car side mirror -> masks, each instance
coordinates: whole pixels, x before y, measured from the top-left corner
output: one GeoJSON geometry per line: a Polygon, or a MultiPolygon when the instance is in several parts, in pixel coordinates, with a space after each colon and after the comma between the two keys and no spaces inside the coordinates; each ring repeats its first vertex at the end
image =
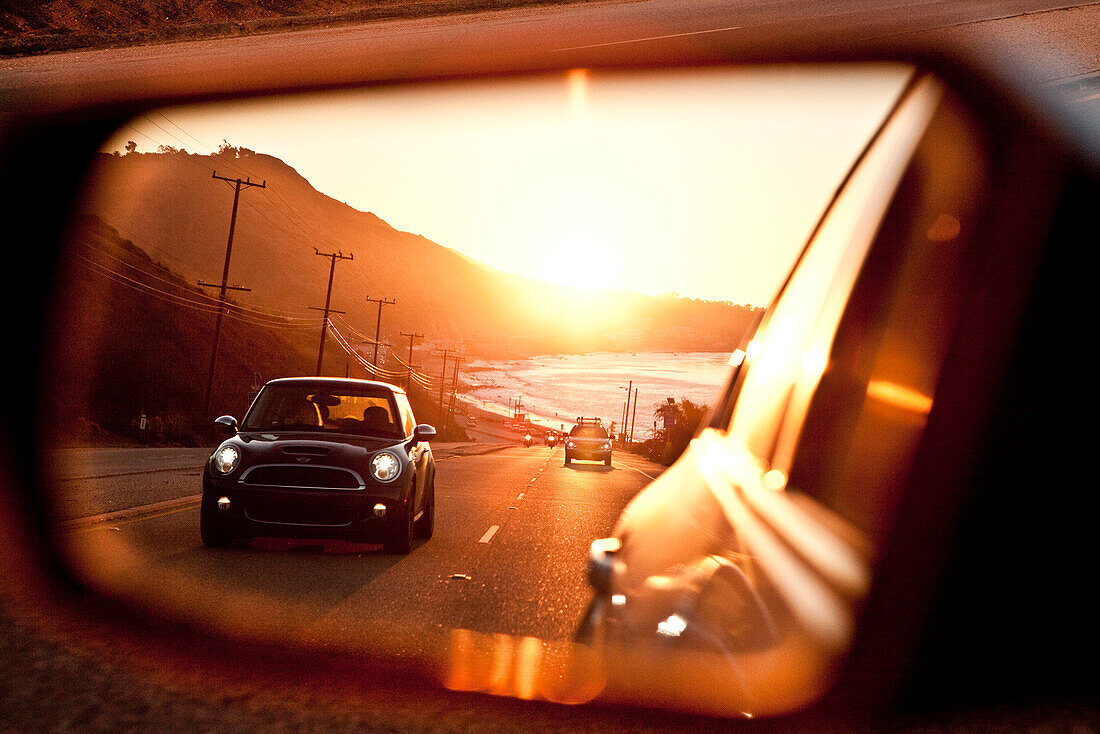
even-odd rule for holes
{"type": "Polygon", "coordinates": [[[238,423],[234,416],[224,415],[215,419],[214,424],[219,431],[230,435],[234,435],[238,433],[238,423]]]}
{"type": "Polygon", "coordinates": [[[430,441],[436,437],[437,433],[436,429],[428,424],[418,424],[414,430],[412,445],[414,446],[422,442],[426,442],[430,441]]]}

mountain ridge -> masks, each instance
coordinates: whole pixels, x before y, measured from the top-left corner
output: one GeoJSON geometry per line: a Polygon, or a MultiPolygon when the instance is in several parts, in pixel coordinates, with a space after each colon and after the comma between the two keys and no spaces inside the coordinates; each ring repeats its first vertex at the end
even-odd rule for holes
{"type": "Polygon", "coordinates": [[[241,185],[228,284],[253,289],[233,294],[243,302],[305,318],[324,305],[331,261],[316,254],[338,252],[355,257],[335,263],[331,306],[361,333],[374,334],[377,308],[365,298],[397,298],[383,313],[382,341],[400,343],[400,332],[424,334],[429,342],[462,343],[470,352],[482,356],[526,357],[530,354],[660,348],[700,351],[734,350],[760,309],[672,296],[649,296],[625,291],[592,293],[509,274],[418,234],[399,231],[374,212],[359,210],[318,190],[292,166],[277,157],[225,144],[217,154],[201,155],[170,149],[155,153],[101,154],[95,171],[90,211],[190,280],[220,284],[235,188],[211,174],[265,184],[264,188],[241,185]]]}

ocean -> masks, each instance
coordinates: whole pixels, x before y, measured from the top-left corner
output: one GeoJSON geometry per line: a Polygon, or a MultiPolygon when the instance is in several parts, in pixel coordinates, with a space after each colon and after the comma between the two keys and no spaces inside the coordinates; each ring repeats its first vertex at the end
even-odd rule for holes
{"type": "Polygon", "coordinates": [[[730,375],[729,354],[724,352],[606,352],[574,355],[548,355],[506,362],[470,360],[459,380],[463,383],[462,397],[467,402],[499,415],[509,415],[517,399],[532,421],[547,427],[568,430],[579,416],[601,418],[605,424],[621,422],[629,385],[637,391],[637,411],[630,407],[635,419],[635,440],[644,439],[653,429],[655,407],[670,397],[678,401],[682,398],[712,406],[730,375]]]}

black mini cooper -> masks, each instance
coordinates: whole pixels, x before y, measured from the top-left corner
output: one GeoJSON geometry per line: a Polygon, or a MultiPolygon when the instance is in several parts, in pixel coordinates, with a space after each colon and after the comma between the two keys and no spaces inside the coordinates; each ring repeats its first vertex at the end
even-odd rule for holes
{"type": "Polygon", "coordinates": [[[263,386],[240,425],[231,415],[218,418],[215,424],[232,435],[218,446],[205,466],[200,518],[203,545],[221,547],[238,538],[265,536],[320,538],[384,544],[387,553],[409,554],[414,538],[430,538],[434,527],[434,459],[428,442],[437,434],[433,426],[416,424],[406,392],[387,384],[360,380],[317,377],[276,379],[263,386]]]}

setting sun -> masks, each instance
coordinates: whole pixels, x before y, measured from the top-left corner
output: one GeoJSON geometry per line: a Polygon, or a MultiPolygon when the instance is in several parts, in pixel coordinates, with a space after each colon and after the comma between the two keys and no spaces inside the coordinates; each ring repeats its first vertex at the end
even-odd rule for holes
{"type": "Polygon", "coordinates": [[[622,268],[619,261],[606,245],[590,235],[580,234],[565,237],[555,246],[543,248],[532,256],[539,279],[587,290],[613,289],[620,286],[622,268]]]}
{"type": "MultiPolygon", "coordinates": [[[[505,272],[590,290],[611,289],[762,305],[768,302],[852,159],[894,99],[909,73],[904,67],[868,66],[855,71],[826,67],[794,72],[782,67],[701,70],[635,75],[572,70],[564,74],[483,84],[406,86],[176,110],[128,125],[105,150],[121,152],[131,139],[144,149],[164,140],[158,125],[181,131],[176,143],[203,141],[207,149],[222,139],[282,159],[319,190],[362,212],[371,212],[399,231],[412,232],[505,272]]],[[[333,236],[344,247],[354,233],[340,232],[333,236]]]]}

